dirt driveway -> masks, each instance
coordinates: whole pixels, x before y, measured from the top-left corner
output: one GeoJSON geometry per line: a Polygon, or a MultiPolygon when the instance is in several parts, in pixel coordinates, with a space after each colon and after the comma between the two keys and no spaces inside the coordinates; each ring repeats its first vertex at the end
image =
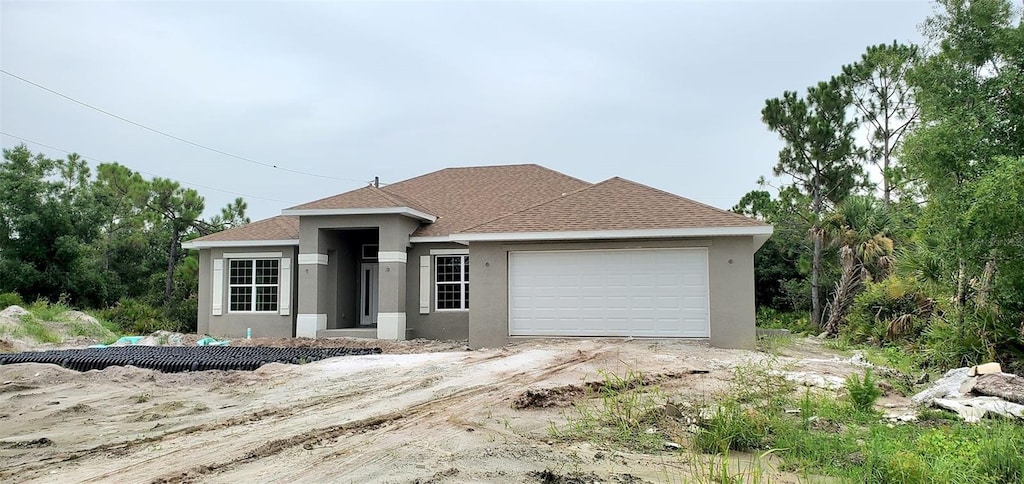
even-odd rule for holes
{"type": "MultiPolygon", "coordinates": [[[[609,482],[682,482],[698,463],[685,453],[638,454],[552,440],[549,425],[565,421],[566,408],[512,409],[512,400],[527,388],[545,388],[597,379],[600,371],[672,376],[660,382],[663,392],[683,398],[709,400],[728,383],[733,366],[767,359],[767,354],[748,351],[712,349],[700,344],[672,341],[602,339],[525,341],[501,349],[341,357],[303,365],[268,365],[254,372],[208,372],[168,374],[128,367],[78,373],[50,365],[26,364],[0,367],[0,481],[59,482],[83,481],[152,482],[538,482],[557,474],[586,473],[609,482]]],[[[781,359],[799,370],[802,364],[840,377],[854,368],[841,362],[822,366],[821,353],[815,351],[781,359]]]]}

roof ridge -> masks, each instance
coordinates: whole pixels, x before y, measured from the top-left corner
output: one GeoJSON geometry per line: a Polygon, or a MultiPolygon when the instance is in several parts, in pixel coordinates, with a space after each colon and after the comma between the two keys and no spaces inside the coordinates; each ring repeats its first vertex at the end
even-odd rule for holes
{"type": "Polygon", "coordinates": [[[337,197],[347,194],[356,192],[372,186],[373,185],[369,185],[357,188],[323,197],[286,208],[285,210],[289,210],[294,209],[301,206],[308,205],[323,201],[337,197]]]}
{"type": "Polygon", "coordinates": [[[647,188],[672,197],[690,202],[715,211],[748,221],[753,221],[766,226],[762,221],[755,219],[710,205],[654,187],[628,179],[615,176],[608,180],[618,179],[629,183],[635,185],[647,188]]]}
{"type": "Polygon", "coordinates": [[[457,232],[458,233],[466,233],[471,229],[522,213],[529,210],[551,203],[576,194],[583,191],[597,187],[611,180],[609,179],[580,188],[532,205],[485,221],[470,227],[468,227],[457,232]]]}
{"type": "Polygon", "coordinates": [[[394,202],[406,205],[410,205],[410,202],[416,206],[410,208],[420,209],[428,212],[432,212],[432,210],[429,206],[414,197],[407,195],[395,193],[387,190],[388,186],[380,188],[375,187],[375,188],[388,196],[388,198],[394,202]]]}

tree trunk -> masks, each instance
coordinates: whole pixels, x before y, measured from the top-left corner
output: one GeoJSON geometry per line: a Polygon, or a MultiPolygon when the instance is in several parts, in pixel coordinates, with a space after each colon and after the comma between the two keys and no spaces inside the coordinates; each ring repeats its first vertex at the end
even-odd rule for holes
{"type": "Polygon", "coordinates": [[[822,329],[831,336],[837,336],[842,325],[846,322],[846,318],[853,303],[854,298],[860,291],[862,283],[865,278],[863,268],[857,261],[852,248],[844,245],[839,250],[840,263],[842,267],[840,280],[836,284],[835,291],[829,309],[829,314],[822,329]]]}
{"type": "Polygon", "coordinates": [[[960,258],[958,262],[957,287],[954,304],[957,311],[957,318],[960,325],[964,325],[965,319],[964,308],[966,300],[966,288],[967,284],[966,263],[964,259],[960,258]]]}
{"type": "Polygon", "coordinates": [[[820,305],[819,284],[819,278],[821,263],[822,242],[820,222],[820,214],[822,206],[821,196],[818,187],[815,186],[812,203],[812,209],[815,215],[815,220],[811,230],[811,234],[813,242],[811,285],[811,301],[812,305],[811,322],[812,326],[817,329],[821,329],[822,310],[820,305]]]}
{"type": "Polygon", "coordinates": [[[891,193],[892,189],[889,170],[890,164],[890,141],[891,133],[889,129],[889,113],[887,108],[884,119],[884,131],[883,135],[884,139],[883,152],[882,181],[883,181],[883,197],[884,203],[887,207],[891,206],[891,193]]]}
{"type": "Polygon", "coordinates": [[[171,243],[169,248],[169,252],[167,272],[165,280],[165,300],[169,301],[171,298],[173,290],[173,277],[177,254],[178,246],[180,235],[177,230],[173,230],[172,235],[171,243]]]}

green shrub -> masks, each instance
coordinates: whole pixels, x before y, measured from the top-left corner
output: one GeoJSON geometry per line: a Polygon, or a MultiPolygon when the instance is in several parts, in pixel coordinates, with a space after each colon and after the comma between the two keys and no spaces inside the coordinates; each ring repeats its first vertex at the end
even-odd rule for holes
{"type": "Polygon", "coordinates": [[[993,308],[975,308],[969,307],[961,310],[964,314],[954,311],[945,314],[944,318],[931,324],[924,333],[922,345],[924,363],[941,368],[970,366],[990,361],[1001,361],[1013,363],[1024,357],[1024,344],[1020,337],[1020,315],[1005,313],[993,308]]]}
{"type": "Polygon", "coordinates": [[[878,386],[869,367],[865,372],[863,379],[855,374],[849,375],[846,380],[846,389],[848,394],[855,409],[862,412],[867,412],[872,411],[876,400],[881,396],[882,392],[878,386]]]}
{"type": "Polygon", "coordinates": [[[148,334],[158,330],[177,331],[182,330],[182,325],[166,317],[165,313],[162,308],[154,307],[138,299],[126,298],[118,302],[115,306],[99,312],[101,319],[106,319],[117,325],[122,332],[129,334],[148,334]]]}
{"type": "Polygon", "coordinates": [[[909,341],[918,337],[933,315],[937,299],[925,293],[912,282],[897,276],[892,276],[879,282],[868,282],[862,292],[856,296],[845,326],[841,330],[842,336],[856,343],[869,343],[880,345],[884,342],[909,341]]]}
{"type": "Polygon", "coordinates": [[[58,321],[63,313],[72,310],[67,303],[67,298],[63,296],[55,303],[51,303],[44,299],[40,299],[29,305],[26,309],[39,320],[44,321],[58,321]]]}
{"type": "Polygon", "coordinates": [[[16,305],[21,306],[24,304],[19,294],[15,292],[10,292],[6,293],[0,293],[0,310],[4,309],[10,306],[16,305]]]}
{"type": "Polygon", "coordinates": [[[812,326],[810,322],[808,313],[801,311],[786,312],[777,310],[769,307],[759,307],[756,313],[756,324],[758,328],[775,329],[787,329],[796,334],[816,334],[817,329],[812,326]]]}

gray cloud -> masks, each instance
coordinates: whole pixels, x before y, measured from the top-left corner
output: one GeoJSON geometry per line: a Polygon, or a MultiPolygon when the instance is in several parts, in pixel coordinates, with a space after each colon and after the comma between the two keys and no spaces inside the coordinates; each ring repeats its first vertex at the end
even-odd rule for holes
{"type": "MultiPolygon", "coordinates": [[[[758,119],[764,100],[830,77],[872,43],[918,40],[915,28],[932,10],[926,2],[513,2],[508,3],[288,2],[4,2],[0,4],[0,63],[5,69],[138,122],[239,155],[299,170],[352,179],[395,181],[449,166],[535,162],[593,182],[618,175],[725,208],[755,186],[757,176],[769,173],[780,144],[758,119]]],[[[301,202],[358,187],[360,183],[309,177],[252,165],[176,142],[93,112],[5,76],[0,76],[0,127],[6,132],[167,177],[264,197],[301,202]]],[[[251,215],[258,219],[278,213],[285,203],[249,199],[251,215]]],[[[214,210],[234,196],[200,188],[214,210]]],[[[30,146],[58,157],[62,153],[30,146]]]]}

